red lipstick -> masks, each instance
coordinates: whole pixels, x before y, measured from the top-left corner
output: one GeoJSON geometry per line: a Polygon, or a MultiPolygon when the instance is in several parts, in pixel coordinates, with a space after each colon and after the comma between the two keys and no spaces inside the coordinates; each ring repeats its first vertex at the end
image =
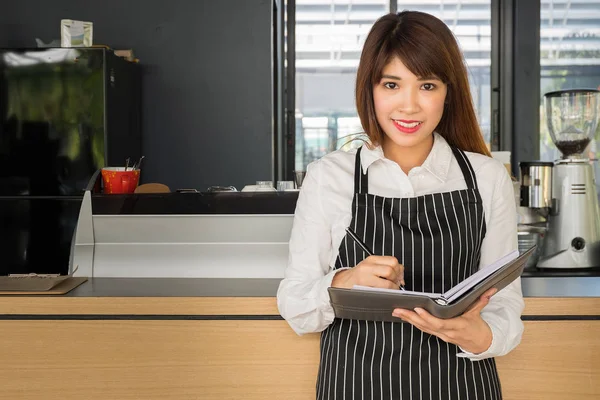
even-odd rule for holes
{"type": "Polygon", "coordinates": [[[393,120],[393,122],[396,128],[400,131],[407,134],[411,134],[417,132],[420,128],[422,124],[423,123],[420,123],[413,127],[408,127],[400,125],[399,121],[405,124],[409,124],[411,123],[418,122],[420,121],[412,120],[393,120]]]}

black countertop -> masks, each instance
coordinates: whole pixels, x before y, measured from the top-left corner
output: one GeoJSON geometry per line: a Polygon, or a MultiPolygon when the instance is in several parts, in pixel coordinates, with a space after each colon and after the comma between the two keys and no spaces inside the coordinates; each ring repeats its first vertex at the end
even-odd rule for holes
{"type": "Polygon", "coordinates": [[[252,192],[176,193],[136,194],[111,195],[93,194],[92,199],[92,209],[94,215],[174,215],[237,214],[294,214],[299,192],[291,191],[286,192],[252,192]]]}
{"type": "MultiPolygon", "coordinates": [[[[276,297],[280,279],[200,278],[93,278],[65,295],[69,297],[276,297]]],[[[600,297],[600,276],[576,276],[564,277],[522,276],[522,283],[524,297],[600,297]]]]}
{"type": "Polygon", "coordinates": [[[92,278],[65,295],[76,297],[272,297],[276,296],[278,286],[281,279],[207,278],[92,278]]]}

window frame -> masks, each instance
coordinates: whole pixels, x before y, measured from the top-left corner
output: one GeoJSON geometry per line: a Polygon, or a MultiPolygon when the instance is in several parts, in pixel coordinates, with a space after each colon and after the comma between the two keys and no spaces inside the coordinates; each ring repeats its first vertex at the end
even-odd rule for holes
{"type": "MultiPolygon", "coordinates": [[[[537,160],[539,156],[540,125],[539,116],[540,76],[540,37],[541,1],[491,0],[491,32],[492,36],[490,72],[491,120],[490,145],[492,151],[511,151],[513,176],[518,176],[518,160],[537,160]]],[[[286,45],[285,59],[287,64],[284,69],[283,102],[285,106],[283,111],[284,129],[274,134],[281,136],[273,141],[278,144],[273,164],[279,166],[276,170],[276,180],[292,180],[295,166],[295,147],[296,131],[295,108],[295,20],[296,0],[285,0],[285,8],[287,35],[282,40],[286,45]]],[[[389,12],[398,12],[398,0],[389,0],[389,12]]]]}

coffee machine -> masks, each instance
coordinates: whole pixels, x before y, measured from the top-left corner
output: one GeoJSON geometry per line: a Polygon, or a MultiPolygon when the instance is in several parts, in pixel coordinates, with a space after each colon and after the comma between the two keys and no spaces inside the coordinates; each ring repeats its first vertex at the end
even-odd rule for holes
{"type": "Polygon", "coordinates": [[[544,237],[541,246],[537,267],[567,269],[600,267],[600,214],[593,167],[584,151],[594,137],[598,124],[600,109],[600,91],[592,89],[573,89],[545,93],[544,98],[547,126],[554,144],[561,153],[561,158],[553,162],[520,162],[520,205],[527,208],[535,214],[543,217],[544,237]]]}

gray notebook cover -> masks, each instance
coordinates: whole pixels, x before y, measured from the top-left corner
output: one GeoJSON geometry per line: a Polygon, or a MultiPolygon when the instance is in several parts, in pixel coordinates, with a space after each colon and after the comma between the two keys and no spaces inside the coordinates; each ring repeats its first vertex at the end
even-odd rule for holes
{"type": "Polygon", "coordinates": [[[406,294],[399,290],[395,293],[369,291],[357,289],[328,288],[330,301],[337,318],[377,321],[403,322],[391,315],[395,308],[413,309],[417,307],[423,308],[436,317],[444,319],[452,318],[460,315],[479,299],[481,295],[491,288],[495,288],[499,291],[515,280],[521,275],[528,260],[535,250],[536,245],[479,282],[459,298],[445,305],[444,298],[435,299],[425,296],[406,294]]]}

